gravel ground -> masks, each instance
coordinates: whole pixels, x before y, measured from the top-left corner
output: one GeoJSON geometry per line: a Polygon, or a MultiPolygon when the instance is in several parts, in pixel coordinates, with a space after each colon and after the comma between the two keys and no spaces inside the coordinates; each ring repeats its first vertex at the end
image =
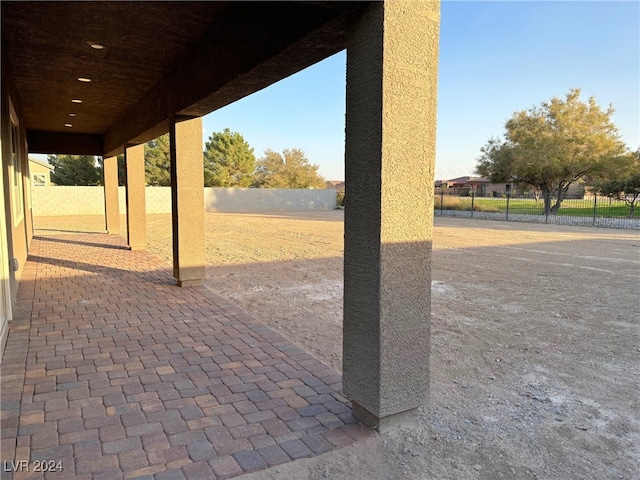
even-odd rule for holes
{"type": "MultiPolygon", "coordinates": [[[[436,217],[435,222],[432,294],[431,381],[430,401],[414,424],[398,431],[377,436],[332,453],[244,476],[243,480],[288,479],[599,479],[640,479],[640,235],[635,231],[436,217]]],[[[341,356],[343,211],[317,213],[258,215],[206,214],[207,285],[304,347],[338,370],[341,356]]],[[[148,217],[149,250],[163,258],[170,259],[170,215],[152,215],[148,217]]],[[[36,227],[52,230],[102,230],[100,218],[67,217],[60,219],[36,218],[36,227]]]]}

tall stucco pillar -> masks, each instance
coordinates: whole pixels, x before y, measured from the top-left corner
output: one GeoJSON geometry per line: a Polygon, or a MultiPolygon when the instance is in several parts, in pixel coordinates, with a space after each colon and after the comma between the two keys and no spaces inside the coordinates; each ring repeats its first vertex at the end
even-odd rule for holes
{"type": "Polygon", "coordinates": [[[145,249],[147,240],[146,225],[145,179],[144,154],[144,144],[139,145],[130,145],[125,147],[126,181],[127,234],[128,244],[132,250],[145,249]]]}
{"type": "Polygon", "coordinates": [[[202,118],[191,118],[179,117],[171,121],[170,138],[173,245],[173,270],[179,286],[186,287],[201,285],[205,277],[204,238],[204,188],[203,165],[202,118]]]}
{"type": "Polygon", "coordinates": [[[104,158],[103,164],[104,180],[105,214],[105,221],[106,231],[110,234],[120,234],[120,228],[119,204],[118,193],[118,172],[117,157],[104,158]]]}
{"type": "Polygon", "coordinates": [[[346,189],[344,271],[344,297],[343,384],[345,394],[352,400],[355,414],[364,422],[380,429],[386,429],[414,416],[417,407],[427,402],[429,382],[431,262],[436,121],[438,46],[440,10],[438,1],[387,0],[369,5],[349,26],[347,34],[346,149],[345,169],[346,189]]]}

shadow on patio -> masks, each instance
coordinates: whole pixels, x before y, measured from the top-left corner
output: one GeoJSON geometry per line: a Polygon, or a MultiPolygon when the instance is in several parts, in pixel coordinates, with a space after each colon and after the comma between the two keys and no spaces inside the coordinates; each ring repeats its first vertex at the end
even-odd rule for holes
{"type": "Polygon", "coordinates": [[[153,478],[157,479],[226,478],[338,449],[372,433],[354,420],[347,400],[341,394],[341,377],[333,370],[206,288],[178,289],[167,265],[146,251],[128,251],[122,237],[94,234],[34,237],[29,260],[24,270],[2,366],[2,478],[153,478]],[[34,461],[52,461],[63,470],[44,474],[34,471],[34,461]],[[28,472],[21,461],[30,462],[28,472]]]}

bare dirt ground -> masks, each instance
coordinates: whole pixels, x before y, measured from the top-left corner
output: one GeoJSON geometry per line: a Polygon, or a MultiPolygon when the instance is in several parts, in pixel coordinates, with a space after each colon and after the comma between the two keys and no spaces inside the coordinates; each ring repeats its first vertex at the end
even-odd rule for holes
{"type": "MultiPolygon", "coordinates": [[[[414,424],[396,432],[380,435],[332,453],[244,476],[247,480],[282,479],[563,479],[640,479],[640,232],[632,231],[445,218],[436,218],[433,261],[430,401],[414,424]]],[[[206,214],[207,287],[236,302],[242,308],[340,370],[341,354],[343,211],[308,214],[206,214]]],[[[148,216],[149,250],[169,262],[171,252],[169,215],[148,216]]],[[[100,217],[66,217],[53,219],[37,218],[35,226],[46,230],[99,231],[103,228],[100,217]]]]}

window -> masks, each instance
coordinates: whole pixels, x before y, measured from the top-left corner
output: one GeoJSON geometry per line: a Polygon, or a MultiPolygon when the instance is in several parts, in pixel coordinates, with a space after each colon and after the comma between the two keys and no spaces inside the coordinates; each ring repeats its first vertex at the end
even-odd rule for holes
{"type": "Polygon", "coordinates": [[[44,174],[33,174],[32,178],[32,182],[34,186],[46,186],[46,175],[44,174]]]}
{"type": "Polygon", "coordinates": [[[14,226],[16,226],[23,220],[24,216],[22,165],[20,151],[18,118],[11,101],[9,101],[10,107],[11,126],[10,131],[11,148],[10,167],[12,171],[12,204],[14,219],[14,226]]]}

